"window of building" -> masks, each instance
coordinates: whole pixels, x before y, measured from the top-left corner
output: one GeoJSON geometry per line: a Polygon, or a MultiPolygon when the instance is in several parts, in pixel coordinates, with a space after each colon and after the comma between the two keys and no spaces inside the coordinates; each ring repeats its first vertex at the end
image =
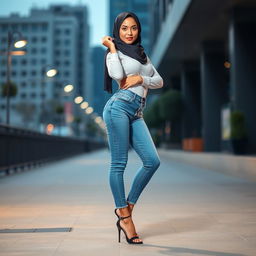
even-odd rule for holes
{"type": "Polygon", "coordinates": [[[21,93],[21,98],[26,98],[27,97],[26,93],[21,93]]]}
{"type": "Polygon", "coordinates": [[[68,35],[70,34],[70,29],[65,29],[65,34],[68,35]]]}
{"type": "Polygon", "coordinates": [[[44,47],[42,48],[41,49],[41,53],[44,54],[46,53],[46,48],[44,47]]]}
{"type": "Polygon", "coordinates": [[[31,64],[33,65],[37,64],[37,59],[36,58],[32,58],[30,61],[31,64]]]}
{"type": "Polygon", "coordinates": [[[27,75],[27,71],[23,70],[22,72],[21,70],[21,76],[26,76],[27,75]]]}
{"type": "Polygon", "coordinates": [[[24,81],[22,82],[21,83],[21,87],[23,87],[23,88],[27,86],[25,85],[27,85],[25,81],[24,81]]]}
{"type": "Polygon", "coordinates": [[[56,39],[55,42],[55,46],[59,46],[61,43],[60,39],[56,39]]]}
{"type": "Polygon", "coordinates": [[[46,59],[41,59],[41,63],[42,65],[46,64],[46,59]]]}
{"type": "Polygon", "coordinates": [[[65,50],[64,52],[65,56],[69,56],[70,54],[70,50],[65,50]]]}
{"type": "Polygon", "coordinates": [[[32,54],[36,54],[37,52],[37,48],[32,48],[31,51],[32,54]]]}
{"type": "Polygon", "coordinates": [[[34,92],[30,94],[31,99],[32,98],[36,98],[36,92],[35,94],[34,92]]]}
{"type": "Polygon", "coordinates": [[[28,24],[21,24],[21,30],[24,32],[28,31],[28,24]]]}
{"type": "Polygon", "coordinates": [[[32,70],[31,73],[32,76],[36,76],[37,74],[36,70],[32,70]]]}
{"type": "Polygon", "coordinates": [[[71,40],[67,39],[64,41],[64,45],[69,46],[70,45],[70,41],[71,40]]]}
{"type": "Polygon", "coordinates": [[[38,30],[38,24],[32,24],[32,30],[33,32],[37,32],[38,30]]]}
{"type": "Polygon", "coordinates": [[[42,31],[47,31],[48,27],[48,24],[47,23],[43,23],[41,27],[42,29],[42,31]]]}
{"type": "Polygon", "coordinates": [[[64,74],[65,77],[67,77],[71,74],[70,73],[69,71],[65,71],[64,74]]]}
{"type": "Polygon", "coordinates": [[[60,66],[60,61],[56,60],[54,63],[55,66],[60,66]]]}
{"type": "Polygon", "coordinates": [[[12,30],[14,31],[18,30],[18,24],[12,24],[11,27],[12,30]]]}
{"type": "Polygon", "coordinates": [[[59,29],[55,29],[55,35],[60,35],[61,34],[61,30],[59,29]]]}
{"type": "Polygon", "coordinates": [[[46,41],[47,43],[47,38],[48,37],[45,36],[41,37],[41,42],[45,43],[46,41]]]}
{"type": "Polygon", "coordinates": [[[27,65],[27,60],[26,59],[22,59],[21,62],[22,65],[27,65]]]}
{"type": "Polygon", "coordinates": [[[60,50],[55,50],[55,55],[58,56],[62,53],[61,52],[60,50]]]}
{"type": "Polygon", "coordinates": [[[66,66],[70,65],[70,61],[68,60],[67,59],[64,63],[65,67],[66,66]]]}
{"type": "Polygon", "coordinates": [[[31,42],[34,43],[36,43],[38,40],[38,38],[34,36],[31,38],[31,42]]]}

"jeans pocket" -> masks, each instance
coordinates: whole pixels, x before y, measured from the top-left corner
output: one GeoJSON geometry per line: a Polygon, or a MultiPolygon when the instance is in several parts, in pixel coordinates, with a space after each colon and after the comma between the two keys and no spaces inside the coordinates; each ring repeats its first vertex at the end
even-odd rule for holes
{"type": "Polygon", "coordinates": [[[118,100],[126,102],[132,102],[133,101],[133,97],[127,94],[121,93],[120,93],[116,95],[115,100],[118,100]]]}

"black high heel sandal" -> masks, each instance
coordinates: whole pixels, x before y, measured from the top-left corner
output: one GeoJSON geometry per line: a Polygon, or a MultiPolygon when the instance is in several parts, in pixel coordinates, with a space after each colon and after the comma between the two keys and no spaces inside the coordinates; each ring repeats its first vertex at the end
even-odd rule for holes
{"type": "MultiPolygon", "coordinates": [[[[118,240],[120,244],[121,233],[121,229],[124,233],[126,238],[126,241],[130,244],[143,244],[143,242],[142,241],[138,242],[132,241],[137,238],[137,239],[141,239],[137,236],[132,237],[129,239],[125,230],[121,227],[120,222],[121,220],[131,217],[131,215],[125,217],[121,217],[116,214],[117,215],[119,219],[118,220],[116,224],[118,229],[118,240]]],[[[116,213],[116,211],[114,212],[116,213]]]]}

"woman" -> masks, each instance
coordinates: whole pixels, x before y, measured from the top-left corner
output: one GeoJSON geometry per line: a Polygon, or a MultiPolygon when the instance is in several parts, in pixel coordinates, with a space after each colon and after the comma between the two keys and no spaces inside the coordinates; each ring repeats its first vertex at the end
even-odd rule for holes
{"type": "Polygon", "coordinates": [[[113,38],[106,36],[102,38],[102,44],[108,48],[105,57],[105,80],[104,89],[112,94],[112,78],[120,85],[118,89],[107,102],[103,111],[103,118],[107,127],[108,142],[111,154],[111,163],[109,175],[109,180],[111,189],[115,203],[115,213],[118,218],[117,224],[119,243],[121,229],[124,233],[128,243],[139,244],[143,243],[136,232],[132,217],[133,208],[143,190],[160,164],[159,157],[149,131],[143,119],[143,113],[146,103],[146,97],[148,89],[155,89],[163,87],[163,80],[154,67],[141,46],[141,26],[138,18],[134,13],[128,12],[124,12],[119,14],[115,20],[113,31],[113,38]],[[143,165],[138,171],[133,182],[127,200],[125,197],[125,193],[123,177],[124,170],[127,163],[129,146],[130,144],[143,161],[143,165]]]}

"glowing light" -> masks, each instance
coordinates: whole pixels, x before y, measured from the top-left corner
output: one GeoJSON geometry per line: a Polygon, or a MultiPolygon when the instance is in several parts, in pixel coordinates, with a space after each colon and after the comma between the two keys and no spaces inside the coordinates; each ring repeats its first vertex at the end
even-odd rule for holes
{"type": "Polygon", "coordinates": [[[93,108],[91,107],[89,107],[85,110],[86,114],[91,114],[93,112],[93,108]]]}
{"type": "Polygon", "coordinates": [[[77,96],[74,100],[74,101],[76,104],[80,104],[83,100],[83,97],[81,96],[77,96]]]}
{"type": "Polygon", "coordinates": [[[88,102],[84,101],[86,102],[81,103],[80,107],[83,109],[85,109],[89,106],[88,102]]]}
{"type": "Polygon", "coordinates": [[[64,87],[64,91],[68,93],[72,91],[74,88],[75,87],[71,84],[69,84],[64,87]]]}
{"type": "Polygon", "coordinates": [[[227,61],[224,62],[224,67],[228,69],[231,67],[231,63],[227,61]]]}
{"type": "Polygon", "coordinates": [[[15,50],[17,51],[11,51],[11,55],[19,56],[27,54],[26,53],[26,51],[21,51],[15,50]]]}
{"type": "Polygon", "coordinates": [[[50,123],[49,123],[46,128],[46,132],[47,134],[51,134],[54,129],[54,125],[50,123]]]}
{"type": "Polygon", "coordinates": [[[95,120],[96,123],[100,124],[102,120],[101,117],[96,117],[95,120]]]}
{"type": "Polygon", "coordinates": [[[14,44],[14,45],[16,48],[20,48],[24,47],[27,43],[27,41],[25,40],[18,40],[20,41],[16,41],[14,44]]]}
{"type": "Polygon", "coordinates": [[[47,77],[54,77],[57,73],[58,71],[55,69],[51,69],[46,72],[47,77]]]}

